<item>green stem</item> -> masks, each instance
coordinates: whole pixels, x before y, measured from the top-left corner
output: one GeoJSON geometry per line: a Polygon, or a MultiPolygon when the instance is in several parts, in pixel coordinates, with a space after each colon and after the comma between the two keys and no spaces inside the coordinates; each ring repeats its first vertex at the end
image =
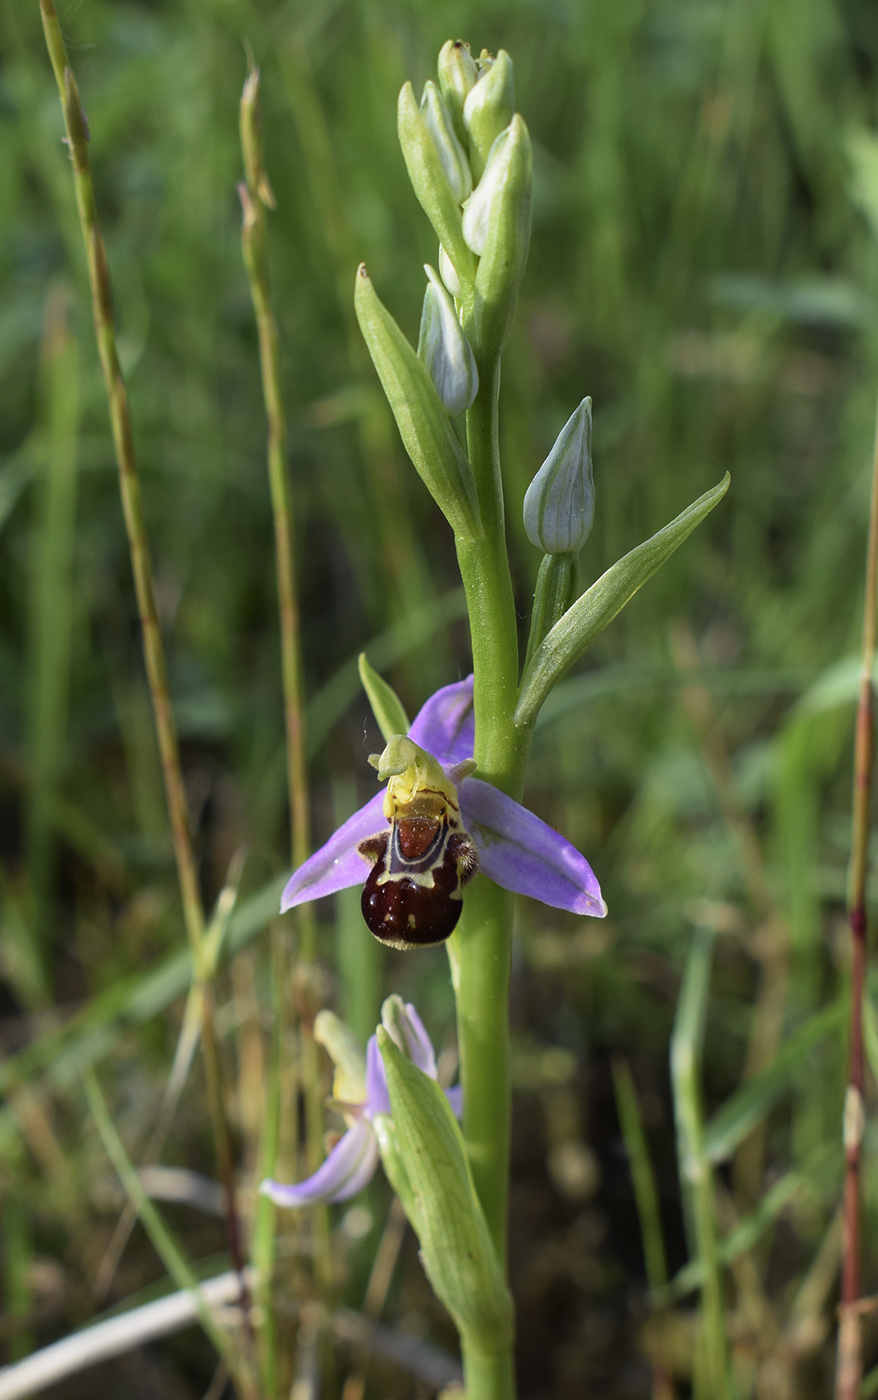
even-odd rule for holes
{"type": "Polygon", "coordinates": [[[508,1191],[510,1110],[508,991],[511,954],[512,896],[482,876],[467,890],[462,918],[449,946],[457,1004],[457,1022],[464,1111],[464,1135],[474,1183],[500,1260],[506,1260],[506,1219],[508,1191]]]}
{"type": "Polygon", "coordinates": [[[457,539],[457,555],[469,613],[475,682],[476,758],[481,776],[517,798],[522,790],[528,747],[526,737],[513,723],[518,687],[518,651],[517,622],[507,553],[499,453],[498,408],[500,373],[497,358],[491,356],[479,364],[480,390],[467,416],[467,441],[469,456],[476,479],[483,530],[482,538],[474,540],[457,539]]]}
{"type": "Polygon", "coordinates": [[[471,1345],[468,1338],[462,1337],[461,1344],[464,1372],[466,1400],[512,1400],[515,1394],[514,1360],[511,1348],[495,1351],[486,1351],[471,1345]]]}
{"type": "MultiPolygon", "coordinates": [[[[511,1099],[509,1064],[508,1002],[512,930],[512,899],[508,893],[481,876],[467,891],[461,923],[448,946],[457,1003],[457,1021],[464,1108],[464,1135],[476,1190],[498,1255],[505,1267],[506,1249],[511,1099]]],[[[517,799],[522,791],[530,737],[513,723],[518,687],[517,622],[506,546],[498,430],[499,362],[495,355],[483,355],[479,362],[480,392],[467,417],[467,446],[478,489],[483,535],[478,541],[457,540],[458,559],[468,605],[473,655],[476,729],[475,754],[480,775],[517,799]]],[[[512,1348],[485,1349],[462,1337],[468,1400],[512,1400],[515,1390],[512,1348]]]]}

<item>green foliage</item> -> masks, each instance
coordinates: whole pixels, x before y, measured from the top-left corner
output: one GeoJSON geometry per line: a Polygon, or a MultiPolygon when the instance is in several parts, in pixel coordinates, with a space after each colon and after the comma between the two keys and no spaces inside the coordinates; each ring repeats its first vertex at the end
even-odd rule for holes
{"type": "MultiPolygon", "coordinates": [[[[342,777],[348,811],[374,789],[364,756],[378,746],[356,672],[364,645],[411,715],[432,689],[469,669],[452,540],[404,454],[355,323],[350,284],[363,258],[408,343],[413,343],[434,241],[410,188],[392,117],[392,97],[410,76],[418,93],[449,33],[510,52],[534,158],[533,236],[504,367],[501,407],[509,534],[523,642],[539,563],[520,522],[525,488],[575,404],[592,395],[599,506],[581,566],[587,587],[728,470],[735,490],[610,625],[543,709],[535,730],[531,804],[589,855],[611,910],[604,932],[518,910],[522,970],[516,985],[518,1186],[534,1207],[514,1285],[539,1306],[562,1294],[570,1308],[518,1342],[541,1391],[587,1384],[605,1363],[582,1318],[642,1282],[608,1116],[605,1065],[620,1050],[630,1064],[656,1180],[668,1265],[694,1287],[719,1273],[741,1394],[784,1341],[787,1356],[832,1315],[832,1227],[841,1163],[818,1155],[841,1124],[843,932],[853,698],[835,667],[857,647],[878,345],[874,102],[878,33],[869,0],[770,3],[465,4],[235,1],[218,6],[93,1],[60,6],[83,103],[115,298],[205,901],[216,901],[233,850],[251,851],[216,977],[237,1124],[248,1162],[257,1160],[262,1089],[253,1059],[270,1001],[268,939],[287,851],[280,674],[258,354],[239,242],[237,108],[249,39],[262,70],[264,161],[279,204],[268,223],[297,524],[314,792],[342,777]],[[666,1051],[693,920],[715,928],[707,1023],[697,1066],[705,1161],[727,1161],[710,1259],[681,1245],[666,1051]],[[754,843],[788,943],[790,990],[780,997],[780,1046],[763,1065],[750,1060],[767,919],[747,869],[754,843]],[[597,1198],[569,1196],[542,1168],[572,1144],[615,1164],[597,1198]],[[667,618],[687,619],[701,660],[682,676],[668,648],[667,618]],[[737,1154],[761,1130],[765,1151],[754,1191],[737,1154]],[[698,685],[713,714],[700,732],[678,702],[698,685]],[[581,1371],[551,1378],[592,1346],[581,1371]],[[827,703],[794,704],[814,684],[827,703]]],[[[64,1261],[54,1334],[89,1315],[97,1238],[119,1215],[93,1188],[109,1171],[103,1149],[84,1130],[79,1075],[95,1064],[119,1135],[137,1165],[174,1055],[177,1018],[190,985],[157,757],[144,691],[132,587],[59,110],[35,6],[7,0],[0,113],[0,775],[0,969],[3,978],[2,1179],[16,1181],[5,1216],[5,1295],[25,1341],[44,1341],[41,1259],[64,1261]]],[[[358,1006],[358,1031],[380,998],[380,974],[345,954],[335,969],[327,922],[317,929],[330,997],[358,1006]]],[[[444,963],[430,956],[393,971],[438,1030],[447,1025],[450,995],[444,963]]],[[[192,1081],[167,1154],[210,1173],[200,1080],[192,1081]]],[[[191,1213],[167,1214],[189,1257],[224,1243],[191,1213]]],[[[154,1279],[155,1256],[137,1239],[126,1254],[126,1289],[154,1279]]],[[[320,798],[313,819],[320,839],[344,816],[320,798]]],[[[876,1239],[878,1198],[868,1181],[864,1238],[876,1239]]],[[[353,1262],[347,1301],[360,1306],[366,1276],[353,1262]]],[[[665,1315],[654,1355],[666,1361],[673,1324],[665,1315]]],[[[878,1287],[878,1262],[867,1244],[865,1286],[878,1287]]],[[[285,1099],[283,1157],[295,1117],[285,1099]]],[[[357,1253],[339,1224],[338,1253],[357,1253]]]]}

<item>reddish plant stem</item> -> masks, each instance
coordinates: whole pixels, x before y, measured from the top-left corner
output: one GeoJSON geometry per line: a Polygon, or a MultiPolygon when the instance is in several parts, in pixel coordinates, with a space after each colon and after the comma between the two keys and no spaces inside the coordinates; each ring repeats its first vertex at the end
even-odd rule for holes
{"type": "Polygon", "coordinates": [[[849,1070],[844,1109],[843,1132],[845,1167],[842,1216],[843,1230],[841,1300],[836,1381],[836,1400],[856,1400],[862,1375],[861,1317],[857,1306],[861,1289],[860,1225],[860,1166],[864,1119],[864,1058],[862,1012],[866,972],[867,936],[866,884],[868,871],[868,844],[874,746],[874,668],[876,629],[876,590],[878,586],[878,435],[877,431],[872,476],[866,570],[861,674],[855,738],[852,847],[849,899],[849,916],[851,932],[851,994],[849,1032],[849,1070]]]}

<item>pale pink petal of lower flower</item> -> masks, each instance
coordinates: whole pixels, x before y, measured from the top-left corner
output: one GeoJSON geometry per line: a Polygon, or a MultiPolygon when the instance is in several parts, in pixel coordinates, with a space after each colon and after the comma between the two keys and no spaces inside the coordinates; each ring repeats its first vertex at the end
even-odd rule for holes
{"type": "Polygon", "coordinates": [[[377,1140],[370,1122],[364,1118],[357,1121],[339,1141],[319,1169],[310,1177],[298,1184],[287,1185],[270,1180],[261,1182],[260,1191],[281,1207],[297,1207],[318,1202],[331,1203],[346,1200],[361,1190],[374,1173],[378,1158],[377,1140]]]}

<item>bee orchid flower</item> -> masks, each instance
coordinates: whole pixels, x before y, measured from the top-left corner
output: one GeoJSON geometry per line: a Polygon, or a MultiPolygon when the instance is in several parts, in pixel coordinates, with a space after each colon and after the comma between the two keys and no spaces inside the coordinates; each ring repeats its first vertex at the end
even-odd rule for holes
{"type": "MultiPolygon", "coordinates": [[[[292,1208],[319,1203],[335,1203],[349,1199],[363,1188],[374,1174],[380,1153],[374,1121],[378,1115],[392,1116],[385,1070],[376,1035],[369,1037],[365,1056],[349,1029],[330,1011],[321,1011],[315,1021],[315,1038],[325,1046],[336,1066],[331,1104],[344,1118],[348,1127],[317,1171],[299,1184],[288,1185],[270,1179],[262,1182],[259,1190],[279,1206],[292,1208]]],[[[438,1076],[436,1057],[430,1038],[414,1006],[393,995],[382,1008],[382,1022],[401,1050],[418,1068],[435,1080],[438,1076]]],[[[456,1116],[461,1117],[461,1091],[459,1086],[444,1091],[456,1116]]]]}
{"type": "Polygon", "coordinates": [[[362,909],[371,932],[396,948],[422,946],[441,941],[452,932],[462,905],[461,888],[477,869],[503,888],[579,914],[602,918],[608,912],[591,866],[569,841],[516,801],[488,783],[471,775],[474,741],[473,676],[434,692],[413,721],[407,737],[395,736],[375,763],[381,779],[390,779],[387,793],[378,793],[335,831],[326,843],[294,872],[283,893],[281,911],[366,881],[362,909]]]}

